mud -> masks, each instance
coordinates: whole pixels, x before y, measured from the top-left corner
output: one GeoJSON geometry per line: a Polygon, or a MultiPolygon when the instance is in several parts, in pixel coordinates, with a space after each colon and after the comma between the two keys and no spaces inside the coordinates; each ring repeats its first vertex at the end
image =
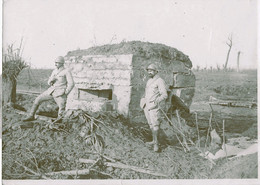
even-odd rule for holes
{"type": "MultiPolygon", "coordinates": [[[[175,142],[169,143],[165,143],[161,138],[161,149],[159,153],[153,152],[152,148],[144,143],[152,138],[147,123],[131,124],[125,119],[114,113],[102,113],[92,114],[99,122],[95,122],[98,126],[96,129],[96,133],[104,145],[102,154],[116,161],[124,164],[147,169],[164,174],[168,177],[155,176],[126,169],[110,167],[100,164],[93,167],[94,171],[87,175],[83,176],[67,176],[63,175],[50,177],[56,179],[69,179],[73,178],[80,179],[104,179],[108,178],[121,179],[199,179],[222,178],[257,178],[257,159],[256,155],[251,155],[227,161],[223,160],[219,160],[216,165],[212,165],[212,163],[204,158],[199,156],[198,150],[191,146],[191,151],[185,153],[182,147],[175,138],[175,142]],[[223,173],[223,169],[228,169],[227,173],[223,173]]],[[[12,108],[4,107],[3,112],[3,179],[39,179],[40,177],[28,175],[21,166],[17,165],[16,160],[31,169],[43,173],[66,170],[90,168],[90,164],[79,164],[76,162],[78,158],[85,158],[97,160],[98,156],[95,149],[79,136],[80,131],[83,125],[89,125],[91,121],[83,122],[79,118],[80,112],[77,111],[68,113],[69,118],[64,121],[64,125],[59,129],[50,129],[46,127],[47,123],[43,121],[35,121],[32,127],[11,127],[21,120],[23,116],[16,114],[12,108]],[[15,176],[16,173],[24,174],[19,176],[15,176]]],[[[25,96],[20,96],[18,103],[26,107],[30,107],[32,99],[25,96]]],[[[166,137],[161,133],[160,138],[166,137]]],[[[103,159],[104,162],[109,160],[103,159]]]]}

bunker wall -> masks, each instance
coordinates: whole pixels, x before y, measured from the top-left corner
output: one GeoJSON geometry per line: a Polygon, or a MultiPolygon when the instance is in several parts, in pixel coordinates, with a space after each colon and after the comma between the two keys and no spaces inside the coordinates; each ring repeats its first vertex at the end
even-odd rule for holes
{"type": "Polygon", "coordinates": [[[100,55],[96,55],[94,56],[84,56],[76,57],[74,56],[66,58],[66,67],[70,68],[75,84],[75,86],[72,91],[68,97],[67,104],[67,109],[80,109],[92,111],[102,111],[117,110],[121,114],[127,117],[128,115],[131,90],[130,82],[132,71],[132,55],[112,55],[108,56],[100,55]]]}

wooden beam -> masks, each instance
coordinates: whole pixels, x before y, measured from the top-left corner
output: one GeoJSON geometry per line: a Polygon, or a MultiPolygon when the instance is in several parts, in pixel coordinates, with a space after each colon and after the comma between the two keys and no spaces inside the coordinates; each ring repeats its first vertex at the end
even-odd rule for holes
{"type": "MultiPolygon", "coordinates": [[[[139,167],[126,165],[122,163],[116,162],[117,163],[108,162],[104,162],[104,165],[117,168],[126,169],[130,169],[137,172],[144,173],[151,175],[157,176],[168,177],[167,175],[160,173],[152,171],[148,169],[141,168],[139,167]]],[[[96,162],[95,160],[87,159],[83,159],[81,158],[80,157],[79,162],[84,163],[91,163],[91,164],[96,162]]]]}

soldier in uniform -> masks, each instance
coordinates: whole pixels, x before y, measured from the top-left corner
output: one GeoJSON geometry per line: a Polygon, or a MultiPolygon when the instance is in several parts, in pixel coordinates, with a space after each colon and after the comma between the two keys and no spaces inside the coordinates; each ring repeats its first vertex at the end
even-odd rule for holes
{"type": "Polygon", "coordinates": [[[146,85],[144,97],[141,100],[140,105],[143,110],[144,108],[144,112],[149,125],[153,135],[153,141],[147,143],[154,145],[154,151],[157,152],[159,151],[158,136],[158,134],[160,126],[160,122],[162,121],[160,109],[163,105],[168,96],[165,82],[158,74],[158,67],[154,64],[150,64],[147,68],[148,75],[149,79],[146,85]]]}
{"type": "Polygon", "coordinates": [[[74,86],[74,82],[71,74],[69,70],[64,68],[64,59],[61,55],[55,60],[55,64],[56,68],[52,73],[48,81],[48,83],[50,86],[48,89],[36,98],[29,114],[23,121],[30,121],[35,120],[35,114],[40,104],[45,101],[49,100],[54,99],[57,104],[59,108],[57,120],[54,122],[58,122],[62,120],[61,119],[65,110],[67,97],[68,95],[71,91],[74,86]]]}

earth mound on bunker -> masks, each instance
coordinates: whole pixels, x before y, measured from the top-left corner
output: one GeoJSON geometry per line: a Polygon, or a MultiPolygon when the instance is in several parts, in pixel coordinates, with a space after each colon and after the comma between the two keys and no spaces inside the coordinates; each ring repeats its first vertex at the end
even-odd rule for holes
{"type": "Polygon", "coordinates": [[[118,44],[110,44],[99,46],[97,46],[82,50],[79,50],[69,51],[66,56],[69,57],[74,56],[95,55],[113,55],[132,54],[137,56],[141,56],[147,58],[162,58],[170,60],[177,60],[182,61],[185,65],[186,67],[191,68],[192,66],[191,59],[190,61],[189,57],[180,51],[172,47],[167,46],[163,44],[137,41],[131,41],[127,42],[122,42],[118,44]]]}

